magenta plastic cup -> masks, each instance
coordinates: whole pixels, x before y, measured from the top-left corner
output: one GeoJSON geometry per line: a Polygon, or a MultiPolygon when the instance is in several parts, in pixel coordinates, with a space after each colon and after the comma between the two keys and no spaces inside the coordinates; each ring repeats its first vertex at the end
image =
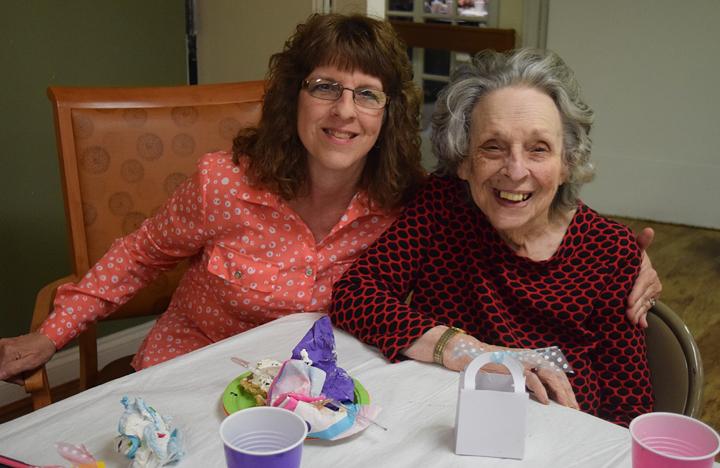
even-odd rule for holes
{"type": "Polygon", "coordinates": [[[220,435],[224,445],[226,463],[229,468],[299,468],[301,463],[302,447],[308,431],[307,425],[301,417],[290,411],[275,407],[261,406],[241,410],[226,417],[220,426],[220,435]]]}
{"type": "Polygon", "coordinates": [[[634,418],[629,427],[632,438],[632,468],[703,468],[712,466],[714,458],[720,450],[720,438],[714,429],[700,421],[680,414],[658,412],[645,414],[634,418]]]}

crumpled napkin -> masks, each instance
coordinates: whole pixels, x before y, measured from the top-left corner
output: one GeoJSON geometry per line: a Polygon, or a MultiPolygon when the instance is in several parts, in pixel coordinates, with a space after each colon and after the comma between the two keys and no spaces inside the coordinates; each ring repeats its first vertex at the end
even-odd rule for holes
{"type": "Polygon", "coordinates": [[[354,383],[345,370],[337,366],[337,356],[334,336],[330,319],[325,316],[316,321],[311,328],[295,347],[292,352],[292,359],[309,361],[309,365],[324,371],[326,375],[322,391],[326,397],[340,401],[347,401],[352,402],[354,398],[354,383]]]}
{"type": "Polygon", "coordinates": [[[333,331],[329,318],[325,316],[315,322],[311,328],[293,350],[291,359],[285,361],[270,387],[267,400],[269,405],[282,407],[296,413],[306,421],[310,427],[308,436],[320,439],[335,440],[347,437],[366,428],[381,410],[377,405],[362,405],[354,403],[354,382],[345,370],[337,366],[337,356],[333,331]]]}
{"type": "Polygon", "coordinates": [[[153,408],[145,403],[141,397],[130,399],[125,395],[121,401],[125,409],[118,423],[119,438],[118,451],[133,461],[132,468],[159,468],[178,461],[186,454],[182,449],[182,437],[179,429],[171,427],[171,418],[162,416],[153,408]]]}

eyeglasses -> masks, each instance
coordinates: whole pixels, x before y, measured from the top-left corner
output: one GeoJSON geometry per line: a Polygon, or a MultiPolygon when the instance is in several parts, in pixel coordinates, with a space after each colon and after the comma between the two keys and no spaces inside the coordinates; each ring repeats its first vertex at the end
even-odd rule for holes
{"type": "Polygon", "coordinates": [[[342,84],[321,78],[309,80],[303,80],[302,84],[303,88],[307,90],[310,95],[316,98],[331,101],[337,101],[341,96],[345,89],[353,93],[353,100],[357,105],[367,109],[371,109],[378,110],[384,108],[389,100],[389,97],[382,91],[370,88],[357,88],[353,89],[345,87],[342,84]]]}

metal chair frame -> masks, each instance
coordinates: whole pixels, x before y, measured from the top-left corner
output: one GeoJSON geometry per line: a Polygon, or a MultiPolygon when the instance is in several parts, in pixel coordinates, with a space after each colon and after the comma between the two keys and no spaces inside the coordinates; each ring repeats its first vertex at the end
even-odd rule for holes
{"type": "Polygon", "coordinates": [[[673,310],[659,300],[648,314],[649,327],[647,333],[648,358],[656,401],[656,411],[667,411],[679,413],[698,418],[702,412],[704,374],[700,352],[697,344],[687,326],[673,310]],[[681,360],[676,356],[678,347],[682,352],[681,360]],[[673,337],[676,343],[667,341],[673,337]]]}

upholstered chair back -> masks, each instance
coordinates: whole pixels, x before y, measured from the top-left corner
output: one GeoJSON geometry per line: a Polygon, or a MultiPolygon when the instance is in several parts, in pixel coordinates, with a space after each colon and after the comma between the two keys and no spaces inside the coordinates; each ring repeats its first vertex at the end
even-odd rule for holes
{"type": "MultiPolygon", "coordinates": [[[[231,150],[233,138],[241,128],[256,124],[260,118],[264,85],[261,81],[241,83],[167,87],[129,88],[82,88],[52,87],[47,91],[53,107],[60,167],[72,258],[72,274],[47,285],[38,293],[31,328],[36,330],[49,313],[57,286],[65,282],[78,280],[108,249],[113,241],[133,231],[148,217],[156,213],[180,183],[194,172],[198,158],[209,151],[231,150]]],[[[184,268],[182,263],[178,268],[162,275],[110,318],[114,319],[157,314],[163,312],[184,268]]],[[[91,326],[79,336],[80,354],[80,388],[84,389],[106,379],[97,373],[96,326],[91,326]]],[[[26,390],[32,394],[35,409],[51,402],[45,368],[26,379],[26,390]]],[[[114,376],[129,372],[129,360],[127,356],[114,372],[114,376]]]]}

